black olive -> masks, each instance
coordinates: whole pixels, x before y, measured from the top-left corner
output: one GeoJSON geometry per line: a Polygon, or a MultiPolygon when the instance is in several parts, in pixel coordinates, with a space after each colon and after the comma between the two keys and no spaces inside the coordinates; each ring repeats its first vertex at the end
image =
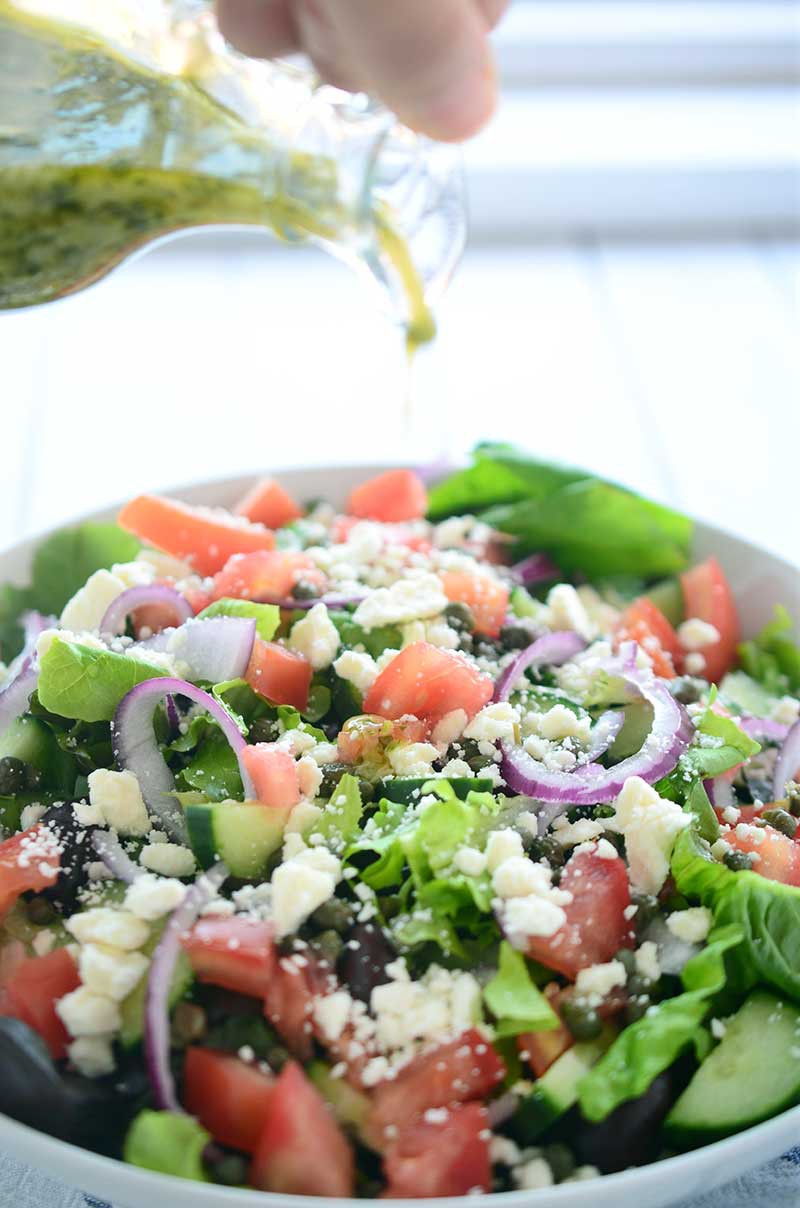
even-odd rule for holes
{"type": "Polygon", "coordinates": [[[594,1165],[604,1173],[611,1173],[655,1160],[661,1143],[660,1128],[674,1097],[670,1072],[658,1075],[643,1096],[622,1104],[598,1124],[581,1123],[573,1140],[573,1147],[580,1163],[594,1165]]]}
{"type": "Polygon", "coordinates": [[[90,838],[93,829],[81,826],[75,817],[72,803],[60,803],[47,808],[41,819],[56,837],[62,849],[58,876],[55,885],[43,891],[43,896],[59,910],[70,911],[76,906],[78,892],[88,881],[88,865],[97,859],[90,838]]]}
{"type": "Polygon", "coordinates": [[[146,1073],[140,1060],[139,1067],[101,1079],[88,1079],[72,1073],[62,1073],[53,1062],[42,1039],[24,1023],[14,1018],[0,1018],[0,1067],[3,1071],[0,1087],[0,1111],[23,1123],[64,1140],[108,1154],[118,1154],[130,1120],[145,1102],[149,1093],[146,1073]]]}
{"type": "Polygon", "coordinates": [[[339,958],[337,969],[340,979],[347,985],[352,997],[368,1004],[373,989],[389,980],[385,967],[396,958],[396,951],[387,936],[377,924],[367,923],[355,926],[339,958]]]}
{"type": "Polygon", "coordinates": [[[6,756],[0,759],[0,796],[9,797],[15,796],[24,790],[26,779],[26,764],[21,760],[12,756],[6,756]]]}
{"type": "Polygon", "coordinates": [[[279,727],[277,721],[265,716],[255,719],[250,725],[248,733],[248,738],[251,743],[272,742],[276,740],[279,736],[279,727]]]}

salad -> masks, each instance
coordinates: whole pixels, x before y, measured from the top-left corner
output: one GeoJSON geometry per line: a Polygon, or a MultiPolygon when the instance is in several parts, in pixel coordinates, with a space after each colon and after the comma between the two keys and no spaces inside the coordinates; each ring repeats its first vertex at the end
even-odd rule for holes
{"type": "Polygon", "coordinates": [[[355,487],[341,512],[324,501],[296,501],[274,480],[261,481],[231,512],[142,495],[122,508],[117,525],[87,524],[55,534],[37,549],[29,587],[7,586],[0,595],[0,638],[8,665],[0,692],[0,1110],[47,1133],[157,1172],[275,1192],[337,1197],[433,1197],[546,1187],[640,1165],[739,1131],[800,1102],[800,658],[784,609],[761,633],[741,638],[734,595],[717,560],[690,563],[691,523],[677,513],[579,471],[541,463],[508,446],[482,445],[470,466],[430,483],[411,470],[391,470],[355,487]]]}

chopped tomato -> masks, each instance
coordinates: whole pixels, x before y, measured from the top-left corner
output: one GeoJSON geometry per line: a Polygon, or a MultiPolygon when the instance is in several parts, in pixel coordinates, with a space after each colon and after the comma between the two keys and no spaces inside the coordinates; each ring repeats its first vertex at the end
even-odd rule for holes
{"type": "Polygon", "coordinates": [[[216,1140],[235,1149],[252,1154],[265,1125],[275,1083],[273,1075],[228,1053],[192,1046],[186,1049],[183,1089],[183,1103],[186,1108],[216,1140]]]}
{"type": "Polygon", "coordinates": [[[665,678],[672,678],[682,669],[683,651],[675,629],[657,606],[646,597],[640,597],[631,604],[622,615],[616,629],[615,639],[617,645],[624,641],[636,641],[652,661],[655,674],[665,678]]]}
{"type": "Polygon", "coordinates": [[[595,964],[608,962],[618,950],[633,945],[633,933],[624,913],[630,904],[630,891],[626,866],[621,858],[606,859],[592,850],[574,854],[565,867],[559,887],[573,894],[573,901],[563,907],[567,920],[555,934],[549,937],[532,937],[528,942],[527,955],[573,981],[580,970],[595,964]]]}
{"type": "Polygon", "coordinates": [[[490,637],[497,637],[504,622],[508,610],[509,588],[490,574],[458,570],[443,571],[440,576],[445,594],[450,601],[463,603],[469,606],[475,620],[477,632],[490,637]]]}
{"type": "Polygon", "coordinates": [[[281,809],[288,809],[297,804],[301,796],[297,763],[291,754],[274,743],[258,743],[244,747],[241,754],[242,760],[253,781],[258,800],[264,805],[281,809]]]}
{"type": "Polygon", "coordinates": [[[301,712],[306,710],[313,671],[310,662],[302,656],[277,643],[265,641],[256,637],[245,677],[246,681],[255,692],[275,704],[290,704],[301,712]]]}
{"type": "Polygon", "coordinates": [[[457,1196],[490,1191],[491,1174],[488,1119],[486,1109],[476,1102],[451,1108],[443,1121],[417,1121],[401,1131],[400,1136],[389,1145],[384,1156],[384,1171],[387,1181],[384,1198],[415,1198],[457,1196]]]}
{"type": "Polygon", "coordinates": [[[387,1129],[403,1129],[412,1120],[432,1108],[447,1107],[459,1103],[485,1098],[493,1091],[505,1075],[505,1066],[488,1041],[475,1029],[470,1029],[455,1040],[422,1053],[401,1069],[393,1079],[378,1083],[373,1094],[373,1106],[368,1123],[369,1133],[377,1148],[383,1149],[387,1138],[387,1129]]]}
{"type": "Polygon", "coordinates": [[[134,632],[137,638],[142,638],[180,624],[181,620],[176,615],[175,609],[169,605],[159,604],[150,604],[142,606],[134,611],[131,616],[131,620],[134,632]]]}
{"type": "MultiPolygon", "coordinates": [[[[521,1059],[527,1062],[537,1078],[542,1076],[553,1063],[568,1049],[573,1045],[574,1039],[568,1028],[561,1021],[559,1027],[546,1031],[522,1034],[517,1037],[517,1046],[521,1059]]],[[[554,981],[545,988],[544,993],[550,1005],[560,1018],[559,1006],[563,991],[554,981]]]]}
{"type": "Polygon", "coordinates": [[[712,557],[681,575],[681,580],[687,618],[698,618],[714,626],[720,635],[719,640],[702,648],[701,652],[705,661],[704,677],[714,682],[719,681],[734,662],[740,637],[740,627],[735,600],[726,576],[716,559],[712,557]]]}
{"type": "Polygon", "coordinates": [[[254,525],[221,510],[193,506],[160,496],[142,495],[129,502],[119,514],[118,521],[121,527],[133,533],[145,543],[189,562],[200,575],[212,575],[219,571],[234,554],[244,554],[259,550],[271,550],[274,546],[274,537],[271,531],[260,525],[254,525]]]}
{"type": "Polygon", "coordinates": [[[404,742],[413,743],[425,741],[428,736],[429,730],[427,723],[411,715],[404,716],[392,722],[375,715],[362,714],[349,719],[345,722],[338,736],[337,742],[339,758],[344,762],[354,764],[375,756],[382,746],[390,742],[404,742]]]}
{"type": "Polygon", "coordinates": [[[60,849],[55,838],[47,828],[36,825],[0,843],[0,919],[4,916],[23,892],[43,890],[55,884],[59,873],[60,849]]]}
{"type": "Polygon", "coordinates": [[[293,1055],[303,1061],[309,1060],[313,1051],[313,1028],[312,1013],[315,996],[326,989],[327,978],[323,972],[307,958],[303,964],[290,956],[278,960],[274,971],[264,992],[264,1015],[276,1029],[293,1055]]]}
{"type": "Polygon", "coordinates": [[[412,714],[433,724],[453,709],[463,709],[469,717],[474,716],[492,697],[494,686],[492,679],[479,671],[465,659],[450,651],[442,650],[422,640],[405,647],[380,673],[364,698],[364,711],[392,719],[412,714]]]}
{"type": "Polygon", "coordinates": [[[790,838],[771,826],[749,826],[740,833],[738,825],[723,833],[722,838],[734,849],[754,856],[753,871],[768,879],[780,882],[787,885],[800,886],[800,842],[790,838]]]}
{"type": "Polygon", "coordinates": [[[321,587],[325,579],[307,555],[299,551],[265,549],[248,554],[236,554],[228,560],[215,576],[213,594],[215,599],[230,597],[255,601],[280,599],[291,597],[297,583],[302,580],[321,587]]]}
{"type": "Polygon", "coordinates": [[[56,1004],[62,997],[79,987],[80,979],[74,959],[65,948],[59,948],[43,956],[25,958],[16,966],[11,977],[0,989],[0,1015],[14,1017],[24,1022],[42,1037],[55,1061],[65,1058],[69,1036],[56,1010],[56,1004]]]}
{"type": "Polygon", "coordinates": [[[262,524],[271,529],[278,529],[301,517],[304,512],[287,491],[273,478],[264,478],[256,484],[240,502],[235,509],[236,514],[246,517],[253,522],[262,524]]]}
{"type": "Polygon", "coordinates": [[[290,1061],[284,1067],[276,1081],[266,1122],[257,1143],[251,1169],[251,1183],[256,1189],[283,1194],[310,1195],[333,1198],[353,1195],[355,1173],[353,1151],[320,1094],[296,1063],[290,1061]]]}
{"type": "Polygon", "coordinates": [[[205,586],[199,587],[185,585],[181,587],[181,592],[189,603],[195,615],[201,612],[213,602],[214,598],[213,591],[209,590],[205,586]]]}
{"type": "Polygon", "coordinates": [[[385,472],[360,485],[352,491],[347,502],[346,511],[352,516],[385,522],[401,522],[423,518],[427,510],[427,492],[419,476],[410,470],[398,469],[385,472]]]}
{"type": "Polygon", "coordinates": [[[242,917],[209,918],[200,919],[181,941],[194,971],[199,980],[242,994],[260,998],[266,993],[276,966],[276,958],[272,928],[269,923],[242,917]]]}

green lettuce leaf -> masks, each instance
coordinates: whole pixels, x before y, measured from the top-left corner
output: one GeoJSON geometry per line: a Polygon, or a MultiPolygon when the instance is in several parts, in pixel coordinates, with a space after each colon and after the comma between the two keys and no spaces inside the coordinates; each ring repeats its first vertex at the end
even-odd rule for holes
{"type": "Polygon", "coordinates": [[[360,834],[360,825],[363,813],[363,806],[357,777],[346,773],[341,778],[331,798],[325,806],[321,817],[310,827],[305,835],[307,842],[312,835],[320,835],[333,850],[340,851],[356,840],[360,834]]]}
{"type": "Polygon", "coordinates": [[[198,614],[200,620],[221,615],[256,619],[256,635],[268,642],[274,635],[280,624],[280,609],[275,605],[253,602],[246,600],[225,597],[215,601],[198,614]]]}
{"type": "Polygon", "coordinates": [[[691,746],[681,758],[681,768],[697,776],[714,777],[732,768],[761,751],[760,744],[746,734],[733,719],[718,714],[709,706],[700,719],[695,720],[697,735],[691,746]]]}
{"type": "Polygon", "coordinates": [[[710,939],[721,929],[736,927],[742,931],[743,941],[727,958],[729,988],[741,994],[758,984],[768,985],[800,1002],[800,888],[767,879],[752,871],[733,872],[724,865],[713,860],[707,845],[689,832],[683,832],[678,839],[672,856],[672,874],[679,892],[687,897],[697,898],[713,911],[715,927],[710,939]]]}
{"type": "Polygon", "coordinates": [[[691,521],[671,510],[618,485],[591,476],[578,469],[542,462],[508,445],[483,444],[476,449],[473,467],[456,473],[434,487],[429,496],[429,514],[433,520],[464,511],[476,513],[486,522],[518,539],[517,554],[541,550],[551,554],[564,572],[580,571],[595,578],[633,573],[646,579],[670,575],[686,567],[692,531],[691,521]]]}
{"type": "Polygon", "coordinates": [[[349,649],[363,647],[366,652],[376,659],[387,649],[400,649],[402,645],[402,634],[399,628],[392,625],[377,627],[367,631],[353,621],[351,615],[341,610],[330,613],[330,618],[337,629],[343,646],[349,649]]]}
{"type": "Polygon", "coordinates": [[[593,1068],[581,1080],[578,1087],[579,1104],[583,1115],[591,1122],[603,1120],[621,1104],[643,1095],[656,1077],[672,1065],[679,1055],[693,1044],[703,1041],[699,1034],[713,997],[726,986],[725,954],[742,942],[742,932],[737,926],[716,931],[706,948],[688,962],[683,973],[684,993],[655,1005],[640,1019],[623,1030],[593,1068]]]}
{"type": "Polygon", "coordinates": [[[209,1181],[202,1162],[202,1153],[212,1138],[192,1116],[146,1109],[140,1112],[132,1122],[124,1143],[123,1156],[126,1162],[149,1170],[197,1181],[209,1181]]]}
{"type": "Polygon", "coordinates": [[[720,834],[720,828],[718,820],[704,786],[701,780],[696,780],[692,785],[687,795],[684,810],[693,816],[693,826],[698,835],[709,843],[714,843],[720,834]]]}
{"type": "Polygon", "coordinates": [[[774,618],[761,631],[755,639],[742,643],[738,650],[740,662],[745,672],[761,684],[774,696],[780,696],[787,693],[800,694],[800,645],[791,637],[794,627],[792,619],[785,607],[778,605],[775,609],[774,618]]]}
{"type": "Polygon", "coordinates": [[[545,997],[532,980],[524,956],[505,940],[500,944],[497,974],[485,985],[483,992],[484,1002],[495,1017],[495,1032],[500,1037],[511,1036],[523,1033],[556,1029],[559,1025],[558,1018],[545,997]]]}
{"type": "Polygon", "coordinates": [[[70,642],[56,636],[41,659],[38,693],[39,702],[49,712],[80,721],[95,722],[111,720],[122,698],[139,682],[166,675],[164,669],[127,656],[70,642]]]}

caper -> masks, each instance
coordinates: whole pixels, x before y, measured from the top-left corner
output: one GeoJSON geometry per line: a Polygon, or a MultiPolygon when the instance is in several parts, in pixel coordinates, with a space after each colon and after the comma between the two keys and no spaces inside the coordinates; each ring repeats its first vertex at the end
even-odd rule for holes
{"type": "Polygon", "coordinates": [[[635,974],[636,968],[635,954],[631,949],[625,948],[617,952],[613,959],[623,965],[625,969],[628,978],[635,974]]]}
{"type": "Polygon", "coordinates": [[[624,1017],[626,1024],[635,1023],[645,1015],[651,1004],[649,996],[645,994],[640,994],[629,999],[624,1008],[624,1017]]]}
{"type": "Polygon", "coordinates": [[[531,630],[520,624],[509,623],[502,626],[499,633],[499,640],[502,647],[506,650],[522,649],[530,645],[532,641],[532,637],[531,630]]]}
{"type": "Polygon", "coordinates": [[[732,871],[744,871],[752,869],[754,862],[750,853],[734,850],[724,853],[723,863],[732,871]]]}
{"type": "Polygon", "coordinates": [[[27,764],[25,767],[25,788],[29,791],[35,791],[41,787],[44,778],[41,770],[33,765],[27,764]]]}
{"type": "Polygon", "coordinates": [[[12,756],[7,756],[0,759],[0,796],[12,797],[24,790],[26,779],[26,766],[24,762],[12,756]]]}
{"type": "Polygon", "coordinates": [[[565,851],[552,835],[531,838],[526,845],[526,836],[523,834],[523,844],[527,849],[532,859],[536,861],[547,860],[551,867],[558,867],[564,864],[565,858],[565,851]]]}
{"type": "Polygon", "coordinates": [[[322,778],[319,790],[319,795],[324,798],[331,797],[337,789],[342,776],[351,771],[350,766],[342,762],[335,761],[322,767],[322,778]]]}
{"type": "Polygon", "coordinates": [[[249,728],[248,737],[252,743],[271,742],[276,741],[280,735],[277,721],[265,716],[254,719],[249,728]]]}
{"type": "Polygon", "coordinates": [[[30,901],[27,905],[27,915],[31,923],[38,926],[45,926],[51,923],[56,917],[57,913],[52,903],[43,897],[37,896],[30,901]]]}
{"type": "Polygon", "coordinates": [[[284,1065],[291,1059],[291,1055],[288,1050],[284,1046],[276,1044],[267,1049],[265,1055],[265,1060],[272,1070],[276,1072],[280,1072],[284,1065]]]}
{"type": "Polygon", "coordinates": [[[602,1031],[602,1022],[596,1010],[587,1003],[573,998],[563,1000],[561,1007],[562,1017],[568,1028],[576,1040],[589,1040],[598,1037],[602,1031]]]}
{"type": "Polygon", "coordinates": [[[800,817],[800,783],[792,780],[787,783],[785,789],[786,795],[787,809],[794,817],[800,817]]]}
{"type": "Polygon", "coordinates": [[[658,900],[655,896],[635,890],[631,895],[631,904],[637,907],[633,920],[637,933],[643,931],[659,912],[658,900]]]}
{"type": "Polygon", "coordinates": [[[475,620],[473,612],[468,605],[458,601],[447,604],[443,614],[449,626],[457,632],[468,634],[473,633],[475,628],[475,620]]]}
{"type": "Polygon", "coordinates": [[[667,683],[669,690],[676,700],[687,705],[699,702],[708,690],[708,685],[706,681],[692,676],[682,676],[667,683]]]}
{"type": "Polygon", "coordinates": [[[332,967],[334,966],[343,949],[344,941],[341,935],[333,929],[328,929],[318,934],[310,941],[310,945],[318,956],[332,967]]]}
{"type": "Polygon", "coordinates": [[[559,1183],[568,1178],[574,1171],[576,1167],[576,1161],[570,1149],[564,1143],[554,1143],[544,1147],[542,1155],[550,1167],[554,1182],[559,1183]]]}
{"type": "Polygon", "coordinates": [[[319,588],[314,584],[306,580],[299,579],[293,586],[291,593],[292,598],[297,600],[304,601],[316,599],[320,596],[319,588]]]}
{"type": "Polygon", "coordinates": [[[629,976],[627,983],[627,988],[630,995],[634,997],[646,994],[652,986],[651,980],[640,973],[635,972],[629,976]]]}
{"type": "Polygon", "coordinates": [[[798,820],[787,811],[781,808],[776,808],[765,811],[762,815],[763,820],[789,838],[793,838],[798,828],[798,820]]]}
{"type": "Polygon", "coordinates": [[[179,1047],[183,1045],[187,1045],[201,1039],[207,1033],[207,1019],[205,1010],[198,1004],[182,1001],[176,1005],[172,1014],[171,1023],[171,1034],[172,1042],[179,1047]]]}
{"type": "Polygon", "coordinates": [[[592,816],[594,820],[604,820],[615,816],[616,810],[614,806],[610,805],[599,805],[594,808],[592,816]]]}
{"type": "Polygon", "coordinates": [[[214,1182],[227,1186],[239,1186],[247,1183],[248,1163],[246,1156],[225,1149],[212,1141],[205,1148],[203,1152],[203,1164],[214,1182]]]}
{"type": "Polygon", "coordinates": [[[322,931],[332,930],[340,934],[345,934],[350,928],[354,921],[352,909],[348,903],[336,897],[330,899],[316,909],[310,916],[308,921],[314,929],[322,931]]]}

